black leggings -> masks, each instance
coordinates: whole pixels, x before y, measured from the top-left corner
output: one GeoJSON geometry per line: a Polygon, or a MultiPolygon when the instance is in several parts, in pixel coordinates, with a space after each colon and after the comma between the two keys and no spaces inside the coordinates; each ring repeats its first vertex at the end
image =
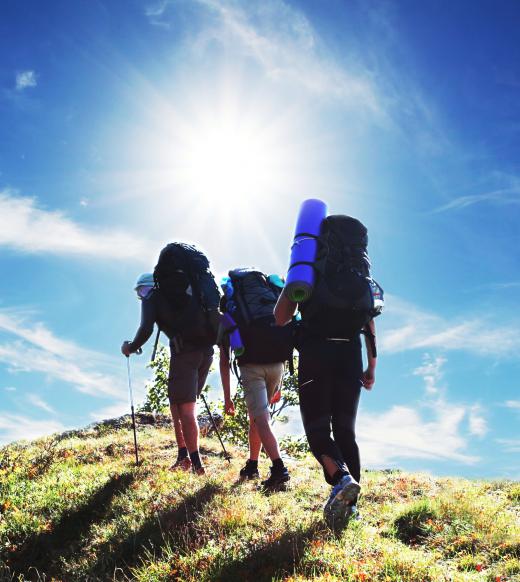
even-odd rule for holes
{"type": "MultiPolygon", "coordinates": [[[[348,343],[317,340],[305,342],[300,349],[299,366],[299,388],[300,410],[305,431],[311,452],[323,466],[322,456],[326,455],[334,460],[338,467],[339,472],[345,474],[350,473],[356,480],[360,480],[360,456],[355,434],[355,424],[361,389],[362,365],[361,344],[358,337],[348,343]]],[[[334,484],[331,478],[324,469],[325,480],[330,484],[334,484]]]]}

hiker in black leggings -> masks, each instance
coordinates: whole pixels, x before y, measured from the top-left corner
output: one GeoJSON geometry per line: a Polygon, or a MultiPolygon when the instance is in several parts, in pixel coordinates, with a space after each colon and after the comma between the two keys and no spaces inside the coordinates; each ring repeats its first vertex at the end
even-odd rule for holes
{"type": "MultiPolygon", "coordinates": [[[[376,358],[372,352],[375,345],[375,325],[373,319],[368,325],[373,341],[366,337],[368,367],[363,371],[361,343],[359,335],[348,340],[317,337],[305,332],[299,347],[299,392],[301,416],[310,449],[323,468],[325,479],[333,488],[324,509],[326,516],[332,508],[337,513],[336,505],[347,505],[347,514],[353,515],[357,511],[356,507],[360,475],[360,458],[355,433],[355,425],[361,387],[371,390],[375,381],[376,358]]],[[[282,292],[275,309],[275,317],[277,325],[283,325],[290,321],[298,306],[282,292]]]]}
{"type": "Polygon", "coordinates": [[[334,486],[339,475],[350,473],[359,483],[360,475],[360,457],[355,435],[355,425],[363,374],[360,339],[356,338],[350,342],[336,342],[314,339],[304,340],[300,347],[299,366],[299,397],[302,420],[310,449],[318,461],[322,462],[322,457],[326,456],[333,460],[337,467],[333,475],[329,475],[324,468],[324,475],[327,483],[334,486]]]}

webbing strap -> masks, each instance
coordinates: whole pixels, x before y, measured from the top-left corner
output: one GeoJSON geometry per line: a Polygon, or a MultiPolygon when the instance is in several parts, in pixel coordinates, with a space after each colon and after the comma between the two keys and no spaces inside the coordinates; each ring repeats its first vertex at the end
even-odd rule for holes
{"type": "Polygon", "coordinates": [[[298,266],[299,265],[305,265],[309,266],[314,267],[314,262],[306,261],[298,261],[290,265],[288,271],[289,271],[294,267],[298,266]]]}

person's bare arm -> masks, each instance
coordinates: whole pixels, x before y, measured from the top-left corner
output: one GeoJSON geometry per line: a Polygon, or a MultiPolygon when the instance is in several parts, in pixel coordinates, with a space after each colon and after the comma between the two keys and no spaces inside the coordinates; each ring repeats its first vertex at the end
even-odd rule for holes
{"type": "Polygon", "coordinates": [[[283,326],[289,323],[292,319],[297,309],[298,304],[290,300],[286,295],[284,291],[282,291],[275,306],[274,311],[275,323],[279,326],[283,326]]]}
{"type": "MultiPolygon", "coordinates": [[[[377,362],[377,358],[373,351],[371,338],[365,335],[365,343],[367,354],[367,367],[363,374],[362,381],[363,385],[367,390],[371,390],[373,388],[375,381],[375,371],[377,362]]],[[[371,320],[367,326],[368,328],[368,332],[372,334],[374,345],[376,344],[376,329],[374,320],[371,320]]]]}
{"type": "Polygon", "coordinates": [[[224,394],[224,410],[226,414],[234,415],[235,411],[233,402],[231,398],[230,389],[230,368],[229,349],[221,345],[220,348],[220,353],[219,364],[221,380],[224,394]]]}

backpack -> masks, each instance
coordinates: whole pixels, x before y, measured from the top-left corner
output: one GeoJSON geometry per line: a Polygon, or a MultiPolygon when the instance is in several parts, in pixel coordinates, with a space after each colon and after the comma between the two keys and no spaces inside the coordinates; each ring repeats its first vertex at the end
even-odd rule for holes
{"type": "Polygon", "coordinates": [[[291,361],[294,344],[293,339],[293,329],[291,325],[282,327],[276,326],[273,311],[283,286],[277,285],[273,276],[269,277],[259,271],[252,269],[246,268],[229,271],[229,277],[223,285],[225,295],[222,306],[222,311],[229,313],[237,325],[245,350],[237,359],[239,365],[248,363],[263,364],[291,361]]]}
{"type": "Polygon", "coordinates": [[[154,273],[155,286],[166,299],[174,315],[176,335],[174,342],[177,351],[181,351],[185,343],[198,347],[210,346],[216,343],[219,323],[219,315],[218,310],[220,299],[220,291],[211,271],[207,257],[194,246],[183,243],[173,242],[162,249],[154,273]]]}
{"type": "Polygon", "coordinates": [[[312,335],[329,338],[350,339],[363,332],[370,321],[381,313],[384,305],[383,289],[370,275],[371,264],[367,252],[368,239],[366,227],[357,219],[342,215],[330,215],[322,221],[318,238],[318,248],[314,264],[315,282],[312,294],[309,300],[301,304],[301,310],[304,329],[312,335]]]}

